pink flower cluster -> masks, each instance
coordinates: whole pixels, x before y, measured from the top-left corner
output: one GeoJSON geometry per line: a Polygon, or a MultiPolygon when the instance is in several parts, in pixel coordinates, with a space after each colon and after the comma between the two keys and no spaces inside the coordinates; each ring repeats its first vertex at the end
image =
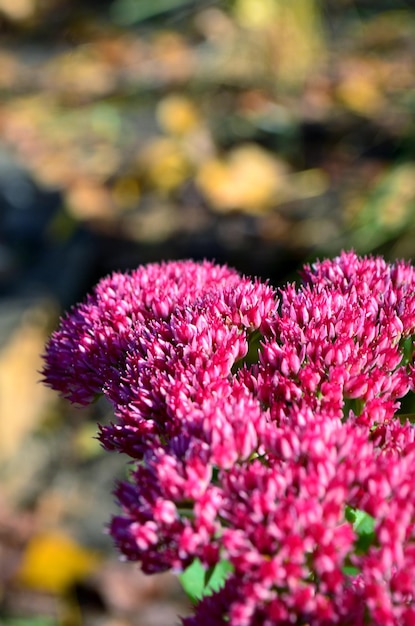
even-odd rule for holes
{"type": "Polygon", "coordinates": [[[128,274],[115,274],[101,281],[88,299],[65,316],[46,346],[44,382],[77,404],[87,404],[98,394],[104,394],[114,407],[114,423],[100,427],[100,438],[105,448],[123,453],[136,461],[129,480],[120,483],[115,491],[123,513],[113,519],[109,528],[121,553],[150,573],[171,569],[181,572],[197,558],[207,569],[226,559],[232,566],[224,587],[199,601],[193,616],[182,620],[185,626],[361,625],[411,626],[415,621],[415,432],[409,420],[400,415],[401,399],[414,389],[415,268],[404,262],[389,264],[380,258],[361,258],[349,251],[336,258],[304,267],[302,285],[289,285],[277,292],[266,283],[246,279],[227,267],[188,261],[148,265],[128,274]],[[373,526],[363,535],[355,520],[363,515],[373,526]]]}

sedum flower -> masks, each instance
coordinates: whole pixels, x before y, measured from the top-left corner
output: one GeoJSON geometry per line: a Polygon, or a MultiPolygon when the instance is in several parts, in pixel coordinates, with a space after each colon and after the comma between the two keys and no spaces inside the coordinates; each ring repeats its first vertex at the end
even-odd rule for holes
{"type": "Polygon", "coordinates": [[[123,357],[132,332],[139,327],[143,328],[151,320],[168,318],[177,306],[184,306],[202,294],[225,285],[231,287],[241,280],[236,272],[224,266],[218,266],[206,261],[200,264],[188,261],[144,265],[128,274],[116,273],[100,281],[83,303],[74,307],[61,321],[60,326],[52,336],[47,346],[45,355],[46,365],[43,371],[45,383],[58,391],[73,402],[84,405],[92,401],[96,395],[102,392],[105,384],[111,379],[114,370],[122,367],[123,357]]]}
{"type": "Polygon", "coordinates": [[[182,571],[197,558],[208,569],[226,559],[232,567],[222,588],[198,602],[193,616],[183,620],[184,626],[362,625],[408,626],[415,621],[415,494],[415,438],[413,425],[400,414],[402,399],[414,390],[415,268],[401,261],[391,264],[379,257],[358,257],[353,251],[304,267],[302,285],[287,285],[277,293],[269,284],[243,277],[233,270],[206,262],[181,261],[143,266],[127,274],[117,273],[101,281],[83,303],[71,309],[46,345],[44,382],[77,404],[86,404],[103,393],[113,406],[114,423],[99,426],[103,447],[126,454],[133,463],[129,479],[119,483],[115,491],[121,512],[113,518],[109,529],[120,552],[148,573],[169,570],[182,571]]]}

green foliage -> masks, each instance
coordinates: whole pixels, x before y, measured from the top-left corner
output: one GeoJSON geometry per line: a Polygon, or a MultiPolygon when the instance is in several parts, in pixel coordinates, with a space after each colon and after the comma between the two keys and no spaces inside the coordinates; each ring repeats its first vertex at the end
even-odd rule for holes
{"type": "Polygon", "coordinates": [[[111,13],[115,22],[123,26],[128,26],[152,18],[157,17],[167,12],[194,4],[192,0],[116,0],[113,5],[111,13]]]}
{"type": "MultiPolygon", "coordinates": [[[[346,506],[345,515],[346,520],[353,524],[353,528],[357,534],[357,538],[355,542],[355,548],[354,552],[358,555],[367,553],[369,549],[376,541],[375,524],[375,519],[365,511],[346,506]]],[[[355,576],[359,574],[359,569],[353,565],[350,559],[351,554],[343,567],[343,573],[348,576],[355,576]]]]}
{"type": "Polygon", "coordinates": [[[191,565],[181,574],[179,578],[184,590],[192,602],[196,603],[201,600],[204,596],[209,595],[218,590],[223,586],[228,575],[233,569],[231,564],[225,560],[220,561],[216,566],[206,570],[198,559],[195,559],[191,565]]]}
{"type": "Polygon", "coordinates": [[[259,358],[259,353],[260,345],[264,338],[262,334],[259,330],[255,330],[248,336],[248,351],[246,355],[234,364],[232,371],[233,375],[241,368],[245,365],[249,366],[254,364],[258,362],[259,358]]]}
{"type": "Polygon", "coordinates": [[[357,536],[355,547],[357,554],[363,554],[367,553],[369,549],[376,541],[375,524],[375,519],[369,514],[362,510],[352,508],[347,505],[345,513],[346,520],[352,523],[357,536]]]}
{"type": "Polygon", "coordinates": [[[414,341],[412,336],[403,338],[401,341],[401,346],[400,346],[403,351],[402,365],[412,363],[413,359],[414,349],[414,341]]]}
{"type": "Polygon", "coordinates": [[[57,623],[53,620],[47,617],[28,617],[26,618],[17,618],[3,619],[0,623],[4,626],[57,626],[57,623]]]}

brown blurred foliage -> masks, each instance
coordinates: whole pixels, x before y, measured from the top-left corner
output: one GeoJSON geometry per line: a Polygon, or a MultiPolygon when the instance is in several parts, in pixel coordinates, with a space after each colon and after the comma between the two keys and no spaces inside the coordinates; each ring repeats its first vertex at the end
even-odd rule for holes
{"type": "MultiPolygon", "coordinates": [[[[151,238],[161,240],[186,228],[180,212],[191,186],[210,215],[243,212],[258,217],[260,227],[282,218],[291,225],[288,246],[312,250],[363,244],[353,233],[358,226],[349,198],[359,192],[363,211],[371,204],[371,196],[390,173],[398,154],[400,160],[411,159],[413,91],[415,70],[413,10],[403,5],[382,9],[383,2],[346,2],[335,10],[317,0],[234,0],[230,2],[156,2],[119,0],[105,5],[98,18],[91,7],[55,0],[41,3],[34,0],[0,0],[0,10],[10,32],[1,50],[1,88],[0,125],[3,150],[11,154],[40,186],[62,192],[62,208],[72,219],[118,224],[131,239],[142,239],[140,214],[148,204],[167,206],[171,227],[166,229],[164,218],[152,231],[151,238]],[[296,230],[299,215],[305,221],[325,219],[327,227],[308,242],[296,230]],[[64,14],[55,34],[43,41],[47,21],[60,10],[64,14]]],[[[389,235],[377,223],[373,246],[384,244],[389,235]]],[[[401,224],[402,232],[410,222],[411,210],[401,224]]]]}

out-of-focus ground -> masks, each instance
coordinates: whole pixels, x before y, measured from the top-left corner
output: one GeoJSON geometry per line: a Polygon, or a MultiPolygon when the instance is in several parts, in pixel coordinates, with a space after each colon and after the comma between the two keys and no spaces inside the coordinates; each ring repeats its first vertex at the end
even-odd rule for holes
{"type": "Polygon", "coordinates": [[[116,509],[111,493],[115,479],[126,475],[124,459],[102,452],[94,437],[97,422],[111,419],[103,402],[83,411],[72,408],[38,383],[42,349],[61,312],[82,297],[102,275],[150,261],[178,258],[213,258],[277,283],[290,279],[304,261],[352,247],[360,253],[380,252],[389,257],[412,258],[415,250],[415,10],[408,1],[390,0],[0,0],[0,626],[171,626],[190,609],[173,576],[145,577],[133,565],[120,562],[103,528],[116,509]]]}

